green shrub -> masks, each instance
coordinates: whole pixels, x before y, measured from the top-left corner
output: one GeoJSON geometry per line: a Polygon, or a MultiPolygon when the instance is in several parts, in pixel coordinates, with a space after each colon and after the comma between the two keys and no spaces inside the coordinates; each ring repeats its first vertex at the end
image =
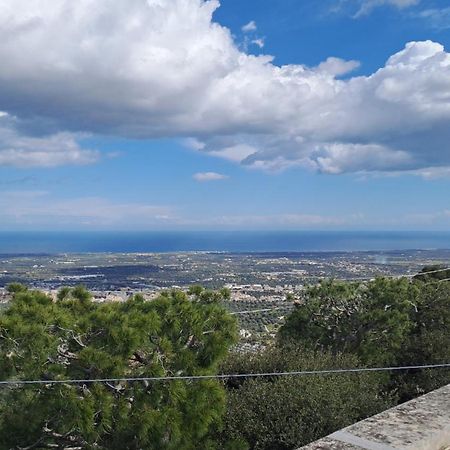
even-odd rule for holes
{"type": "MultiPolygon", "coordinates": [[[[393,404],[393,399],[382,394],[383,375],[371,373],[269,377],[244,379],[240,378],[230,379],[227,384],[227,410],[223,435],[225,439],[244,439],[254,450],[285,450],[297,448],[343,427],[381,411],[393,404]]],[[[318,352],[299,348],[295,345],[288,347],[275,347],[254,355],[231,354],[222,369],[227,373],[243,373],[322,370],[333,368],[350,368],[357,367],[361,364],[356,356],[318,352]]]]}

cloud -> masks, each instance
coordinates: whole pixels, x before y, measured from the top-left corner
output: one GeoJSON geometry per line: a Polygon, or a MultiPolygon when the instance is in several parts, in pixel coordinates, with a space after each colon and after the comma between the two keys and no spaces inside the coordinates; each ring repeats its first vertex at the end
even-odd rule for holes
{"type": "Polygon", "coordinates": [[[445,8],[436,8],[426,9],[416,14],[413,16],[424,20],[428,25],[437,30],[445,30],[450,28],[450,6],[445,8]]]}
{"type": "Polygon", "coordinates": [[[252,20],[240,28],[244,34],[250,34],[252,37],[246,36],[241,44],[242,48],[246,53],[251,45],[257,46],[260,50],[264,47],[265,43],[265,39],[263,37],[259,37],[255,36],[255,32],[257,31],[257,27],[255,22],[256,21],[252,20]]]}
{"type": "Polygon", "coordinates": [[[22,177],[9,179],[4,179],[0,180],[0,186],[8,186],[17,185],[21,186],[28,185],[36,185],[38,184],[38,180],[36,177],[32,176],[26,176],[22,177]]]}
{"type": "Polygon", "coordinates": [[[355,60],[346,61],[340,58],[332,57],[328,57],[327,59],[318,65],[317,69],[319,72],[323,72],[329,74],[333,76],[340,76],[351,72],[360,67],[360,62],[355,60]]]}
{"type": "Polygon", "coordinates": [[[111,227],[128,228],[131,223],[133,227],[160,226],[169,220],[174,220],[172,208],[166,206],[162,206],[130,202],[115,202],[97,197],[86,197],[66,199],[56,199],[47,191],[9,191],[0,193],[0,208],[2,212],[2,228],[32,225],[34,227],[45,226],[73,228],[79,226],[88,225],[94,227],[111,227]]]}
{"type": "MultiPolygon", "coordinates": [[[[202,151],[227,158],[231,149],[245,149],[244,153],[234,152],[235,159],[244,165],[268,170],[280,170],[295,166],[300,166],[326,173],[402,171],[418,174],[420,170],[438,168],[442,174],[450,165],[450,148],[447,143],[450,137],[450,56],[441,45],[430,41],[408,43],[405,48],[389,58],[385,66],[370,76],[338,80],[332,75],[340,70],[320,71],[320,65],[315,69],[303,68],[293,75],[289,74],[288,80],[306,83],[303,105],[294,96],[290,99],[285,96],[284,111],[276,108],[280,103],[274,99],[272,119],[276,120],[278,113],[286,119],[283,125],[272,123],[272,133],[241,133],[223,138],[213,137],[204,139],[202,151]],[[296,105],[296,117],[292,103],[296,105]]],[[[299,86],[291,85],[292,90],[300,91],[299,86]]]]}
{"type": "Polygon", "coordinates": [[[360,3],[360,7],[354,17],[357,18],[371,13],[373,9],[377,8],[377,7],[386,5],[393,6],[399,9],[403,9],[419,4],[421,0],[361,0],[360,3]]]}
{"type": "Polygon", "coordinates": [[[412,171],[412,174],[421,176],[422,178],[430,180],[434,179],[450,177],[450,166],[448,167],[434,167],[419,169],[415,171],[412,171]]]}
{"type": "Polygon", "coordinates": [[[395,217],[381,218],[374,215],[357,212],[338,215],[302,212],[283,212],[276,214],[250,214],[190,216],[181,214],[179,210],[167,205],[160,205],[142,202],[115,201],[99,197],[58,198],[51,192],[43,190],[0,191],[0,208],[2,212],[1,229],[65,229],[69,230],[85,228],[103,230],[111,229],[118,230],[183,229],[224,229],[228,230],[245,229],[250,230],[297,229],[337,229],[350,227],[354,229],[401,229],[420,228],[425,225],[447,230],[450,223],[450,210],[446,209],[435,211],[419,211],[413,214],[399,212],[395,217]]]}
{"type": "Polygon", "coordinates": [[[404,219],[407,222],[414,223],[420,225],[424,225],[428,226],[438,224],[446,224],[450,225],[450,210],[446,209],[447,210],[435,211],[436,212],[419,213],[407,215],[404,219]]]}
{"type": "Polygon", "coordinates": [[[257,30],[257,28],[256,24],[254,20],[252,20],[240,28],[245,33],[255,31],[257,30]]]}
{"type": "Polygon", "coordinates": [[[52,167],[71,164],[78,165],[84,165],[96,162],[99,158],[99,153],[94,150],[82,149],[77,142],[79,135],[66,132],[59,132],[42,137],[29,135],[22,133],[17,127],[18,121],[6,114],[0,114],[0,166],[12,166],[24,168],[35,167],[52,167]]]}
{"type": "Polygon", "coordinates": [[[288,213],[272,215],[245,215],[193,217],[189,216],[180,216],[178,211],[169,206],[148,204],[136,202],[125,202],[113,201],[99,197],[85,197],[61,199],[55,198],[52,192],[42,190],[0,191],[0,208],[2,212],[2,219],[0,227],[4,229],[33,227],[35,229],[41,227],[45,228],[52,227],[71,229],[86,226],[93,229],[143,229],[167,227],[197,228],[228,229],[237,227],[249,229],[314,227],[328,227],[339,226],[361,220],[363,216],[357,215],[351,215],[343,217],[337,217],[315,214],[288,213]]]}
{"type": "MultiPolygon", "coordinates": [[[[78,132],[148,139],[162,137],[190,138],[189,145],[196,144],[197,150],[234,161],[247,167],[266,170],[281,170],[291,167],[304,167],[326,173],[419,171],[425,169],[446,170],[450,165],[450,56],[438,42],[411,42],[389,58],[384,66],[370,75],[338,79],[357,67],[357,62],[332,57],[313,68],[302,65],[275,65],[271,56],[247,54],[238,47],[228,29],[213,21],[212,16],[220,4],[215,0],[135,0],[131,1],[83,0],[75,2],[67,0],[15,0],[14,5],[4,4],[0,11],[0,109],[18,117],[23,124],[20,132],[29,133],[37,127],[42,135],[57,136],[49,144],[54,148],[66,141],[70,143],[65,151],[77,160],[96,157],[77,147],[78,132]]],[[[412,5],[412,0],[366,2],[366,9],[386,2],[403,9],[412,5]]],[[[20,153],[5,158],[20,160],[20,153]]]]}
{"type": "Polygon", "coordinates": [[[227,175],[219,174],[221,173],[211,172],[200,172],[194,174],[193,177],[196,181],[203,182],[211,181],[222,180],[229,178],[227,175]]]}
{"type": "Polygon", "coordinates": [[[262,38],[258,38],[253,40],[252,39],[251,44],[258,46],[261,50],[264,47],[265,43],[264,39],[262,38]]]}

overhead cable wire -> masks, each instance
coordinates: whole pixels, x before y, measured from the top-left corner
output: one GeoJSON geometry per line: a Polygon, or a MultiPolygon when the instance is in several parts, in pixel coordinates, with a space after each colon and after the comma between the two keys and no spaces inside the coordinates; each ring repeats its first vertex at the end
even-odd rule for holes
{"type": "Polygon", "coordinates": [[[51,380],[10,380],[0,381],[0,386],[10,385],[14,386],[23,385],[39,385],[72,384],[106,383],[123,382],[138,382],[142,381],[146,382],[161,381],[185,381],[194,380],[217,379],[248,378],[292,376],[326,375],[352,373],[378,372],[410,370],[446,368],[450,368],[450,363],[444,363],[440,364],[417,365],[403,366],[380,367],[366,368],[334,369],[279,372],[248,373],[228,374],[202,375],[147,377],[123,377],[111,378],[51,380]]]}

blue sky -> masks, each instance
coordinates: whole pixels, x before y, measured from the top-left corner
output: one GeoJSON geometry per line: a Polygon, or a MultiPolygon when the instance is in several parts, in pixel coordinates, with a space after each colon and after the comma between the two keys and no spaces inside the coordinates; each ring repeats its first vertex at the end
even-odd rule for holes
{"type": "Polygon", "coordinates": [[[253,1],[223,0],[220,4],[195,0],[139,0],[127,1],[85,0],[71,6],[64,0],[17,1],[12,8],[7,0],[0,0],[0,56],[3,62],[0,73],[0,229],[56,230],[279,229],[392,229],[449,230],[450,223],[450,8],[446,1],[406,0],[311,0],[253,1]]]}

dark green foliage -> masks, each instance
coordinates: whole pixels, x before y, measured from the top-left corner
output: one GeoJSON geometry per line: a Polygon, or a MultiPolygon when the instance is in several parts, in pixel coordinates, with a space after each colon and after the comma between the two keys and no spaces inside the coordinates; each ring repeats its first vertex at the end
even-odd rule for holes
{"type": "Polygon", "coordinates": [[[280,330],[280,341],[295,339],[312,348],[330,350],[334,352],[343,352],[356,354],[366,364],[376,365],[385,364],[395,364],[399,351],[414,325],[412,315],[420,290],[406,279],[393,279],[379,278],[366,284],[335,281],[325,281],[318,285],[310,288],[305,295],[305,299],[288,318],[285,325],[280,330]]]}
{"type": "MultiPolygon", "coordinates": [[[[321,376],[308,376],[274,377],[251,379],[231,379],[228,384],[228,403],[224,433],[225,438],[240,438],[247,441],[251,449],[266,450],[285,450],[297,448],[354,422],[381,411],[392,404],[392,400],[380,393],[382,379],[378,374],[341,374],[321,376]]],[[[333,368],[351,368],[361,365],[356,356],[318,352],[302,349],[297,346],[278,348],[272,348],[255,355],[231,354],[224,367],[225,373],[268,372],[310,370],[323,370],[333,368]]]]}
{"type": "MultiPolygon", "coordinates": [[[[11,305],[0,317],[0,379],[54,380],[204,374],[214,374],[236,336],[235,320],[214,300],[218,294],[192,301],[181,291],[166,292],[153,301],[147,302],[140,296],[131,297],[127,302],[100,304],[91,302],[89,293],[80,287],[61,291],[56,302],[40,292],[17,290],[11,305]]],[[[225,393],[222,385],[214,380],[155,382],[124,382],[27,386],[13,386],[3,390],[0,417],[0,448],[4,449],[32,446],[37,449],[51,446],[108,449],[178,449],[215,448],[212,437],[219,427],[225,406],[225,393]]]]}
{"type": "Polygon", "coordinates": [[[203,292],[204,288],[200,285],[193,285],[189,287],[188,292],[189,295],[192,295],[197,297],[203,292]]]}
{"type": "Polygon", "coordinates": [[[224,288],[218,291],[211,290],[209,289],[205,289],[198,285],[194,285],[189,288],[188,293],[191,297],[193,301],[205,303],[217,303],[224,300],[228,300],[230,297],[230,293],[228,289],[224,288]]]}
{"type": "Polygon", "coordinates": [[[16,282],[8,284],[7,289],[8,292],[12,294],[16,293],[23,292],[27,291],[27,287],[20,283],[14,283],[16,282]]]}
{"type": "Polygon", "coordinates": [[[225,288],[220,289],[220,293],[223,299],[226,300],[230,300],[231,296],[231,292],[230,289],[223,287],[225,288]]]}
{"type": "Polygon", "coordinates": [[[414,276],[414,280],[428,282],[443,280],[450,280],[450,269],[445,266],[439,265],[429,265],[431,266],[426,266],[422,269],[420,273],[414,276]]]}
{"type": "MultiPolygon", "coordinates": [[[[293,339],[310,348],[330,351],[334,353],[343,352],[357,355],[363,364],[369,366],[392,365],[417,365],[449,362],[450,352],[450,283],[440,278],[425,282],[418,280],[380,278],[367,283],[353,283],[333,281],[326,281],[309,289],[306,293],[304,302],[288,317],[285,325],[281,328],[279,337],[281,342],[293,339]]],[[[450,374],[448,369],[436,370],[431,371],[414,371],[391,374],[386,386],[398,392],[402,401],[416,396],[450,382],[450,374]]]]}
{"type": "MultiPolygon", "coordinates": [[[[433,282],[419,283],[420,295],[412,315],[414,326],[399,355],[399,363],[406,365],[414,362],[418,364],[431,364],[448,363],[450,359],[450,282],[439,280],[433,282]]],[[[443,369],[415,370],[404,373],[395,374],[395,381],[403,401],[450,383],[450,369],[443,369]]]]}

